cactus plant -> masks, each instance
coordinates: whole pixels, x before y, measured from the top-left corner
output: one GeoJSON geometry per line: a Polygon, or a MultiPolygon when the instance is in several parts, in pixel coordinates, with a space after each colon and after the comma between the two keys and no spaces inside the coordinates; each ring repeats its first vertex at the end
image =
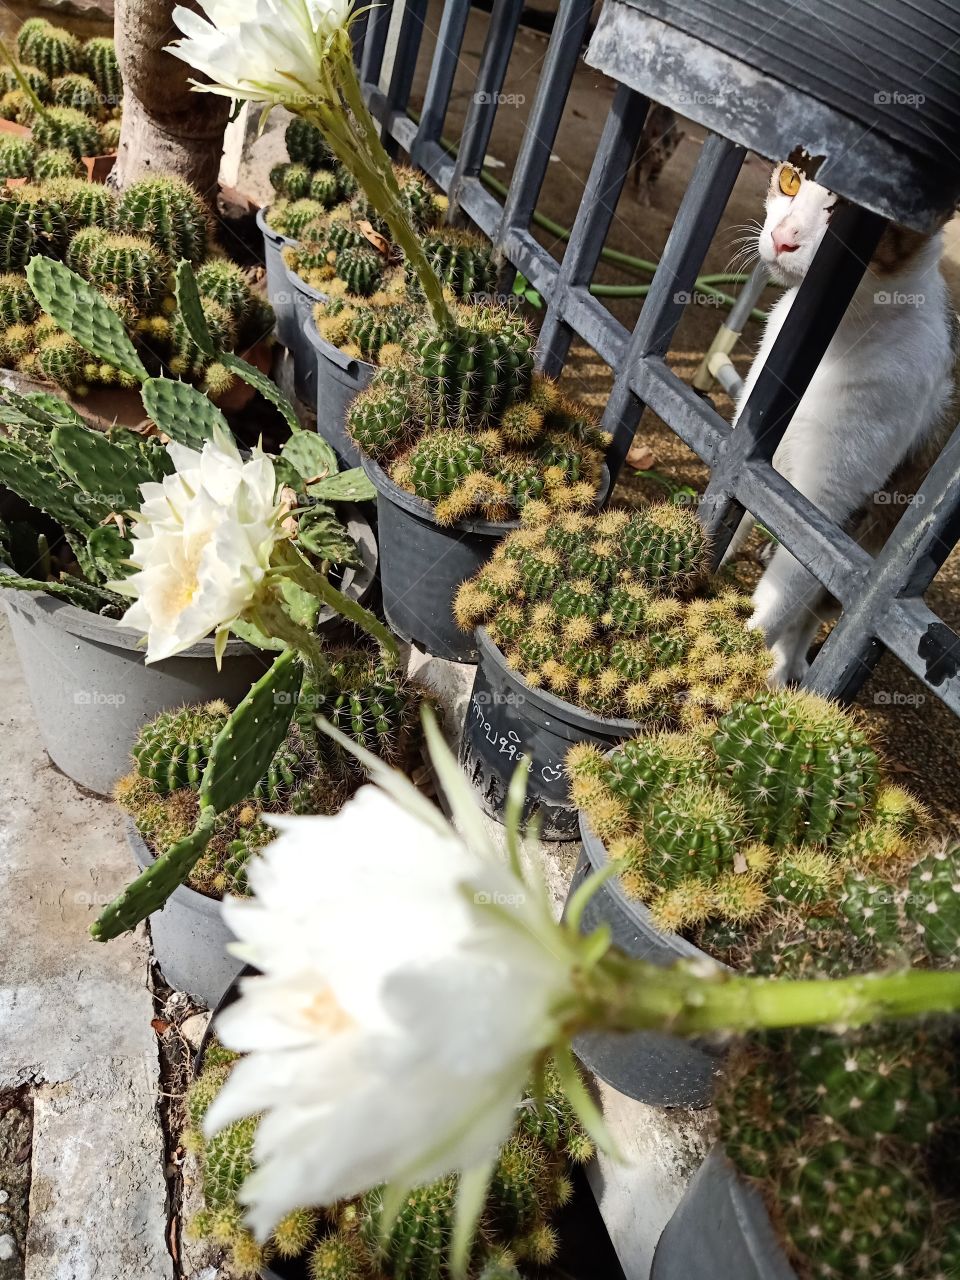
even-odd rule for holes
{"type": "Polygon", "coordinates": [[[33,137],[38,146],[43,149],[64,149],[77,159],[98,154],[100,150],[100,135],[96,122],[81,111],[69,106],[50,107],[33,124],[33,137]]]}
{"type": "Polygon", "coordinates": [[[5,329],[12,325],[23,324],[30,324],[38,317],[39,307],[30,289],[25,276],[13,273],[0,276],[0,324],[5,329]]]}
{"type": "Polygon", "coordinates": [[[381,380],[361,392],[353,401],[348,411],[348,427],[350,435],[362,450],[374,459],[386,461],[411,442],[416,433],[417,427],[415,403],[404,386],[381,380]]]}
{"type": "Polygon", "coordinates": [[[523,322],[505,310],[490,308],[465,309],[459,314],[460,324],[446,331],[425,330],[415,338],[430,413],[436,426],[485,426],[507,407],[523,397],[529,389],[533,371],[533,343],[523,322]]]}
{"type": "Polygon", "coordinates": [[[80,177],[83,173],[83,165],[67,151],[60,149],[52,149],[38,152],[33,165],[33,176],[38,183],[48,183],[63,179],[80,177]]]}
{"type": "Polygon", "coordinates": [[[6,178],[32,178],[37,158],[37,148],[30,138],[8,135],[0,136],[0,175],[6,178]]]}
{"type": "Polygon", "coordinates": [[[73,180],[68,179],[53,183],[51,190],[62,205],[69,228],[75,232],[87,228],[94,228],[102,232],[109,232],[115,228],[117,199],[116,193],[104,185],[79,179],[73,180]]]}
{"type": "Polygon", "coordinates": [[[207,257],[210,243],[210,215],[203,200],[189,184],[180,179],[168,176],[156,176],[143,179],[133,184],[122,193],[117,210],[117,226],[121,231],[146,238],[172,262],[184,259],[197,266],[207,257]]]}
{"type": "Polygon", "coordinates": [[[37,67],[51,80],[80,69],[83,62],[81,42],[68,31],[41,18],[31,18],[23,23],[17,37],[18,54],[21,62],[37,67]]]}
{"type": "Polygon", "coordinates": [[[324,205],[312,199],[302,199],[295,201],[285,200],[277,201],[271,208],[267,218],[268,224],[274,231],[297,240],[305,229],[322,217],[325,211],[324,205]]]}
{"type": "Polygon", "coordinates": [[[117,58],[114,39],[108,37],[92,37],[83,44],[83,64],[87,73],[99,90],[105,105],[120,107],[123,95],[123,85],[121,72],[117,58]]]}
{"type": "Polygon", "coordinates": [[[51,88],[53,102],[56,106],[72,108],[94,119],[98,119],[106,113],[101,91],[91,78],[80,72],[71,72],[53,80],[51,88]]]}
{"type": "Polygon", "coordinates": [[[450,230],[425,236],[424,247],[428,261],[445,287],[458,298],[495,293],[498,272],[493,262],[491,247],[484,241],[468,233],[450,230]]]}
{"type": "Polygon", "coordinates": [[[372,299],[369,303],[345,304],[342,299],[334,299],[315,305],[314,318],[319,332],[327,341],[349,353],[355,352],[367,361],[378,362],[383,348],[397,345],[417,319],[417,312],[408,303],[385,297],[372,299]]]}
{"type": "MultiPolygon", "coordinates": [[[[26,81],[33,92],[42,104],[50,103],[52,94],[50,78],[38,67],[20,63],[16,70],[26,81]]],[[[26,95],[22,94],[20,80],[12,66],[4,66],[0,71],[0,95],[19,94],[26,102],[26,95]]]]}
{"type": "Polygon", "coordinates": [[[343,281],[349,293],[359,297],[367,297],[377,290],[383,278],[384,266],[384,257],[368,245],[347,245],[336,253],[333,265],[336,276],[343,281]]]}
{"type": "Polygon", "coordinates": [[[778,847],[799,842],[836,843],[851,835],[859,825],[862,812],[871,805],[879,783],[879,760],[868,736],[855,717],[827,700],[805,692],[779,691],[737,706],[720,723],[713,743],[720,767],[727,773],[730,786],[746,805],[756,836],[778,847]]]}
{"type": "Polygon", "coordinates": [[[287,126],[285,134],[286,147],[291,161],[301,164],[309,170],[331,168],[334,162],[333,156],[320,129],[296,115],[287,126]]]}
{"type": "Polygon", "coordinates": [[[170,293],[170,264],[164,255],[147,239],[129,234],[108,234],[92,241],[87,249],[83,263],[85,275],[98,289],[126,300],[140,313],[158,310],[163,301],[170,293]]]}

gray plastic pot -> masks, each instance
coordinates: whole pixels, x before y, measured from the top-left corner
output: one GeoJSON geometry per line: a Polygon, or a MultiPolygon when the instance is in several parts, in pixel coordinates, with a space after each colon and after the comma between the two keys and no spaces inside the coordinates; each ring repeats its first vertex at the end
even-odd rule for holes
{"type": "MultiPolygon", "coordinates": [[[[235,938],[222,919],[221,902],[182,885],[176,888],[161,911],[153,913],[149,918],[154,956],[167,983],[176,990],[184,992],[209,1008],[214,1008],[243,967],[243,962],[229,954],[225,948],[235,938]]],[[[127,838],[141,872],[153,863],[154,855],[142,838],[132,820],[127,818],[127,838]]]]}
{"type": "Polygon", "coordinates": [[[287,269],[283,261],[282,252],[285,247],[296,245],[297,241],[273,230],[266,222],[270,207],[264,207],[257,211],[256,221],[263,237],[265,269],[268,298],[274,310],[276,322],[276,337],[282,345],[289,348],[292,344],[296,330],[296,316],[291,288],[287,276],[287,269]]]}
{"type": "MultiPolygon", "coordinates": [[[[129,771],[131,749],[141,726],[165,709],[220,698],[235,706],[270,665],[273,657],[235,638],[229,641],[218,673],[211,640],[205,640],[172,658],[145,666],[140,633],[50,596],[0,588],[1,595],[45,749],[56,766],[71,779],[94,793],[110,796],[117,781],[129,771]]],[[[373,590],[377,567],[377,546],[370,524],[358,507],[348,507],[346,524],[360,550],[363,567],[344,571],[340,586],[345,593],[363,603],[373,590]]],[[[332,640],[349,635],[349,629],[330,608],[323,608],[317,628],[332,640]]]]}
{"type": "MultiPolygon", "coordinates": [[[[452,604],[457,588],[487,563],[499,541],[519,526],[519,521],[493,522],[467,519],[447,528],[436,523],[433,505],[397,486],[375,461],[362,454],[360,465],[377,490],[377,522],[381,559],[380,567],[384,612],[394,633],[431,655],[453,661],[471,663],[478,659],[475,638],[459,629],[453,617],[452,604]]],[[[609,489],[609,475],[605,467],[597,503],[603,501],[609,489]]]]}
{"type": "Polygon", "coordinates": [[[458,761],[478,793],[483,809],[502,823],[509,784],[520,758],[526,754],[531,760],[524,816],[539,816],[542,838],[561,841],[579,839],[578,812],[569,799],[569,784],[563,766],[567,751],[574,743],[592,742],[604,750],[637,733],[640,725],[629,719],[600,718],[541,689],[532,689],[521,676],[507,666],[499,649],[482,626],[475,632],[479,661],[463,728],[458,761]]]}
{"type": "Polygon", "coordinates": [[[317,397],[317,357],[308,335],[308,327],[313,327],[313,310],[316,304],[327,300],[327,296],[308,284],[289,268],[285,266],[287,285],[293,304],[293,323],[291,327],[291,339],[288,345],[294,364],[294,387],[297,397],[308,406],[315,405],[317,397]]]}
{"type": "Polygon", "coordinates": [[[761,1195],[740,1178],[720,1147],[715,1147],[688,1186],[683,1198],[661,1235],[653,1259],[651,1280],[797,1280],[796,1273],[790,1264],[775,1232],[761,1195]]]}
{"type": "MultiPolygon", "coordinates": [[[[579,1036],[572,1047],[584,1065],[619,1092],[649,1105],[700,1108],[710,1105],[715,1079],[723,1064],[723,1053],[706,1042],[676,1038],[665,1033],[644,1031],[626,1034],[590,1033],[579,1036]]],[[[646,906],[625,893],[617,876],[610,877],[599,887],[584,910],[581,932],[588,933],[603,925],[609,928],[614,944],[626,954],[666,968],[680,960],[707,960],[707,955],[680,936],[657,929],[646,906]]],[[[581,811],[580,826],[583,848],[570,886],[568,900],[592,872],[606,869],[609,861],[605,847],[581,811]]]]}
{"type": "Polygon", "coordinates": [[[306,336],[315,353],[317,366],[316,379],[316,397],[317,431],[332,447],[341,461],[349,468],[361,465],[361,452],[346,431],[347,412],[355,396],[369,384],[375,371],[373,365],[365,361],[347,356],[318,333],[312,313],[306,324],[306,336]]]}

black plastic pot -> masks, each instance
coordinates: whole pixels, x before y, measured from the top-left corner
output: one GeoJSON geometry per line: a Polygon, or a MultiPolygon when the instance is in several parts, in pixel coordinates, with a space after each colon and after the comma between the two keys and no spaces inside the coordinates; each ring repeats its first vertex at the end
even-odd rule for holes
{"type": "MultiPolygon", "coordinates": [[[[373,459],[362,455],[361,466],[377,490],[377,519],[384,612],[392,629],[399,637],[436,657],[464,663],[476,662],[478,652],[475,637],[461,631],[453,618],[452,605],[457,588],[489,560],[498,542],[519,526],[519,521],[493,522],[470,519],[445,528],[437,523],[432,504],[398,487],[373,459]]],[[[609,489],[609,475],[605,467],[597,503],[603,502],[609,489]]]]}
{"type": "Polygon", "coordinates": [[[292,344],[296,329],[296,318],[292,292],[287,276],[287,269],[283,261],[282,252],[285,247],[296,245],[296,241],[273,230],[267,223],[268,206],[257,211],[256,221],[263,237],[265,269],[268,298],[274,310],[276,321],[276,337],[282,345],[289,348],[292,344]]]}
{"type": "Polygon", "coordinates": [[[604,750],[637,733],[639,725],[630,719],[602,719],[541,689],[531,688],[520,674],[511,670],[483,627],[475,632],[479,661],[463,728],[459,754],[460,763],[477,792],[483,808],[491,817],[503,822],[507,790],[519,759],[525,755],[531,759],[525,815],[540,817],[542,838],[553,840],[574,840],[579,837],[578,812],[569,799],[569,783],[563,767],[568,749],[577,742],[593,742],[604,750]]]}
{"type": "Polygon", "coordinates": [[[316,304],[327,300],[327,296],[308,284],[289,268],[285,266],[287,286],[292,300],[293,318],[288,346],[294,365],[294,388],[297,396],[304,404],[311,406],[316,403],[317,391],[317,361],[316,354],[308,336],[308,327],[313,327],[313,310],[316,304]]]}
{"type": "MultiPolygon", "coordinates": [[[[658,1032],[639,1032],[627,1034],[591,1033],[582,1035],[574,1041],[574,1051],[586,1067],[623,1094],[650,1105],[701,1108],[710,1104],[715,1078],[723,1063],[722,1053],[705,1042],[682,1039],[658,1032]]],[[[706,954],[678,935],[657,930],[645,905],[626,895],[617,877],[610,877],[599,887],[589,902],[582,918],[582,932],[589,933],[603,924],[609,928],[614,944],[628,955],[662,966],[670,966],[680,960],[707,960],[706,954]]],[[[572,894],[593,871],[603,870],[609,864],[606,850],[581,812],[580,825],[583,847],[568,893],[572,894]]]]}
{"type": "Polygon", "coordinates": [[[450,527],[438,526],[430,503],[398,487],[374,461],[362,455],[361,466],[377,490],[377,518],[384,614],[390,627],[402,639],[435,656],[458,662],[474,662],[478,653],[472,636],[459,629],[452,615],[453,597],[461,583],[475,574],[488,561],[497,543],[517,526],[517,522],[466,521],[450,527]]]}
{"type": "Polygon", "coordinates": [[[311,313],[306,323],[305,329],[307,340],[314,350],[316,359],[316,397],[317,431],[331,446],[345,467],[358,467],[362,461],[360,451],[348,434],[346,428],[347,411],[355,396],[368,385],[374,374],[374,366],[368,362],[346,356],[336,347],[320,336],[311,313]]]}
{"type": "Polygon", "coordinates": [[[651,1271],[651,1280],[797,1280],[796,1273],[790,1264],[777,1237],[761,1195],[740,1178],[720,1147],[715,1147],[689,1184],[682,1200],[663,1232],[656,1248],[651,1271]]]}

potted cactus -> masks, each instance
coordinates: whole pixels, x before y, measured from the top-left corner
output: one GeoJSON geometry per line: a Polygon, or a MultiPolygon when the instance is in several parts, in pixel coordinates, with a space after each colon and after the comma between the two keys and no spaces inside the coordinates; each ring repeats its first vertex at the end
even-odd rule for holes
{"type": "Polygon", "coordinates": [[[511,772],[522,754],[532,757],[527,813],[537,812],[549,839],[576,839],[577,815],[564,778],[564,761],[571,744],[585,742],[607,747],[637,732],[640,726],[696,724],[727,708],[734,698],[761,686],[770,662],[761,640],[742,625],[748,602],[735,593],[720,591],[713,599],[682,599],[705,581],[707,543],[695,515],[672,504],[655,504],[634,513],[612,508],[598,515],[555,509],[549,486],[543,498],[527,503],[521,528],[507,537],[488,564],[457,590],[453,613],[465,632],[475,631],[480,657],[460,747],[460,760],[488,813],[502,821],[511,772]]]}
{"type": "MultiPolygon", "coordinates": [[[[953,1170],[960,1087],[955,1063],[956,1023],[941,1021],[845,1032],[776,1032],[745,1043],[735,1051],[717,1091],[717,1146],[694,1178],[659,1243],[653,1265],[653,1280],[803,1280],[821,1276],[901,1276],[929,1280],[956,1276],[960,1252],[960,1204],[953,1170]]],[[[921,965],[955,964],[960,944],[956,906],[960,853],[956,849],[929,854],[910,869],[854,874],[842,899],[844,922],[821,920],[816,931],[790,913],[742,959],[746,969],[783,978],[846,975],[908,956],[921,965]]]]}
{"type": "Polygon", "coordinates": [[[6,127],[32,136],[40,150],[68,156],[90,180],[103,182],[112,169],[119,140],[123,87],[113,39],[96,36],[85,41],[37,16],[22,23],[17,39],[18,64],[0,71],[0,116],[6,127]]]}
{"type": "Polygon", "coordinates": [[[302,390],[306,390],[312,356],[302,333],[305,318],[317,300],[316,291],[295,276],[289,276],[284,256],[285,249],[295,250],[305,228],[353,192],[354,186],[349,174],[339,165],[327,146],[319,129],[299,117],[294,117],[287,126],[285,137],[289,160],[274,167],[269,175],[276,199],[258,212],[257,221],[263,236],[268,295],[276,315],[278,340],[289,349],[302,368],[294,370],[302,390]]]}
{"type": "MultiPolygon", "coordinates": [[[[208,846],[183,883],[174,889],[163,909],[150,915],[153,954],[168,984],[213,1008],[243,966],[225,950],[233,936],[220,915],[219,904],[224,895],[246,896],[249,861],[274,835],[263,819],[266,814],[335,814],[363,779],[355,761],[315,728],[316,717],[322,715],[378,757],[413,769],[420,751],[419,710],[423,695],[419,685],[385,669],[369,651],[336,647],[329,652],[330,680],[327,689],[301,688],[294,720],[263,775],[247,795],[217,816],[208,846]]],[[[230,717],[230,706],[220,700],[167,710],[142,727],[132,750],[134,769],[117,783],[113,796],[129,816],[128,837],[140,872],[194,829],[199,813],[201,781],[214,750],[227,750],[226,736],[216,745],[230,717]]]]}
{"type": "MultiPolygon", "coordinates": [[[[662,731],[628,741],[605,754],[585,743],[571,748],[566,763],[573,801],[580,807],[583,848],[575,885],[593,870],[614,870],[587,908],[584,927],[606,923],[623,949],[665,965],[707,954],[740,968],[739,955],[749,956],[782,912],[795,912],[814,920],[838,914],[855,875],[916,856],[911,840],[929,822],[923,807],[901,788],[884,781],[879,754],[857,716],[814,694],[780,690],[737,702],[716,724],[682,732],[662,731]]],[[[706,1105],[719,1059],[708,1047],[641,1035],[625,1038],[584,1036],[577,1048],[583,1060],[618,1089],[651,1104],[706,1105]]]]}
{"type": "MultiPolygon", "coordinates": [[[[14,521],[9,532],[4,598],[46,748],[63,772],[90,789],[107,795],[123,772],[139,725],[165,707],[218,697],[237,703],[271,662],[262,637],[252,633],[230,640],[222,654],[222,673],[216,671],[213,640],[206,639],[156,664],[144,665],[137,632],[117,625],[125,604],[115,588],[130,571],[131,546],[124,513],[139,505],[141,484],[160,482],[171,469],[171,458],[157,436],[117,428],[105,433],[91,428],[63,400],[41,393],[24,397],[7,393],[0,410],[7,435],[0,440],[0,482],[49,520],[14,521]]],[[[159,433],[193,449],[219,429],[227,433],[226,420],[208,398],[186,383],[149,375],[117,314],[102,295],[60,263],[38,258],[29,266],[33,293],[71,345],[141,389],[144,405],[159,433]]],[[[340,586],[347,597],[361,602],[370,592],[376,569],[376,546],[368,523],[357,508],[347,504],[345,527],[333,505],[363,497],[362,476],[337,475],[333,452],[313,434],[296,431],[280,453],[279,474],[300,549],[311,559],[338,565],[340,586]]],[[[298,613],[315,629],[328,633],[342,627],[336,607],[318,600],[301,602],[298,613]]],[[[278,399],[277,390],[236,357],[224,355],[237,373],[278,399]]],[[[192,343],[215,351],[202,327],[203,310],[196,300],[192,343]]],[[[22,290],[7,281],[7,308],[28,307],[22,290]]],[[[181,270],[181,298],[196,281],[186,265],[181,270]]],[[[289,423],[297,426],[292,410],[285,406],[289,423]]]]}
{"type": "MultiPolygon", "coordinates": [[[[197,1060],[195,1078],[187,1097],[187,1130],[182,1141],[197,1165],[204,1205],[185,1230],[195,1239],[206,1240],[224,1250],[231,1275],[240,1280],[290,1280],[308,1274],[312,1280],[376,1280],[384,1274],[450,1280],[445,1252],[453,1227],[457,1180],[451,1175],[411,1191],[384,1237],[382,1229],[385,1193],[379,1188],[333,1206],[294,1211],[280,1222],[266,1243],[259,1243],[245,1225],[238,1194],[244,1181],[254,1172],[257,1119],[238,1121],[208,1139],[202,1132],[204,1118],[240,1058],[208,1035],[197,1060]]],[[[562,1239],[556,1226],[558,1214],[574,1197],[573,1171],[591,1158],[594,1148],[568,1101],[554,1068],[547,1068],[542,1096],[530,1094],[519,1102],[514,1131],[500,1151],[494,1168],[469,1269],[469,1280],[532,1280],[562,1252],[562,1239]]]]}

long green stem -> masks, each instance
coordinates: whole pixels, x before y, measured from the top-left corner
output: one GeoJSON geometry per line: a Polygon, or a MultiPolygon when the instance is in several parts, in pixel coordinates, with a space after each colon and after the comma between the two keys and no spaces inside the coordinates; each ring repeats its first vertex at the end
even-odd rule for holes
{"type": "Polygon", "coordinates": [[[264,596],[252,611],[251,620],[265,635],[280,640],[299,653],[305,664],[311,669],[315,681],[321,689],[328,687],[332,678],[329,664],[317,636],[293,620],[287,612],[280,600],[270,596],[264,596]]]}
{"type": "Polygon", "coordinates": [[[658,1028],[685,1036],[717,1032],[738,1032],[752,1029],[841,1024],[853,1026],[883,1020],[954,1011],[960,1008],[960,972],[940,972],[910,969],[834,980],[792,981],[741,977],[719,967],[711,973],[684,963],[665,969],[612,952],[582,976],[572,1032],[590,1029],[625,1032],[658,1028]]]}

